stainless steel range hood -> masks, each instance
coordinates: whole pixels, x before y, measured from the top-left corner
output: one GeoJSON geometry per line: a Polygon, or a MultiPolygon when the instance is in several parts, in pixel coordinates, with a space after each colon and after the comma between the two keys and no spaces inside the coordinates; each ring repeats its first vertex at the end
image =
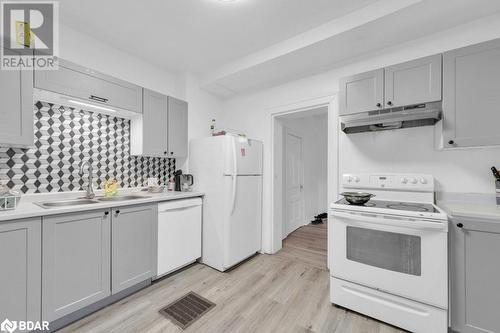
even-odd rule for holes
{"type": "Polygon", "coordinates": [[[356,114],[340,116],[341,128],[346,134],[373,131],[377,131],[394,129],[433,125],[441,119],[442,111],[442,102],[435,102],[431,103],[421,104],[382,110],[372,111],[356,114]]]}

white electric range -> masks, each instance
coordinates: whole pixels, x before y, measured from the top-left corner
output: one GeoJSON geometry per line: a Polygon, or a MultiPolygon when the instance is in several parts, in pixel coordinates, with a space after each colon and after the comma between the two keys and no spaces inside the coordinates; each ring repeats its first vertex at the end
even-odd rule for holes
{"type": "Polygon", "coordinates": [[[330,219],[329,236],[331,243],[330,267],[331,279],[330,291],[332,303],[367,315],[413,332],[447,332],[448,324],[448,247],[447,242],[448,222],[446,213],[434,205],[434,179],[431,175],[411,174],[344,174],[342,181],[343,190],[370,192],[376,196],[364,205],[353,205],[342,199],[330,205],[329,211],[330,219]]]}

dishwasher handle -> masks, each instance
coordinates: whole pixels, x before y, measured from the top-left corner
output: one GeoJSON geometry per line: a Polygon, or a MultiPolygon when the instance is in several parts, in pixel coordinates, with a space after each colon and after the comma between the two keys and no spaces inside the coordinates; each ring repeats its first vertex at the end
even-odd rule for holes
{"type": "Polygon", "coordinates": [[[195,204],[186,206],[179,207],[175,207],[164,209],[160,211],[159,210],[159,214],[169,212],[176,211],[180,211],[185,210],[196,207],[201,207],[201,205],[199,204],[195,204]]]}

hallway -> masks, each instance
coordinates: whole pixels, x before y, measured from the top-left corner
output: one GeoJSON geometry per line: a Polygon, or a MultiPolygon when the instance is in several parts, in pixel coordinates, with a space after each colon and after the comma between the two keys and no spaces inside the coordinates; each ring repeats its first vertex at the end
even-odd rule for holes
{"type": "Polygon", "coordinates": [[[327,223],[323,223],[315,225],[311,224],[303,226],[291,233],[288,237],[283,240],[283,248],[277,255],[298,260],[313,265],[317,268],[327,270],[327,223]]]}

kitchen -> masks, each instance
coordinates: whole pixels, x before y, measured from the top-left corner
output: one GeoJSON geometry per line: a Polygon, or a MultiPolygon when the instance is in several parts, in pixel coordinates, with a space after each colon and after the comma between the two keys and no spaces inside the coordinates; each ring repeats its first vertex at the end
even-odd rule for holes
{"type": "MultiPolygon", "coordinates": [[[[446,326],[458,332],[499,331],[494,282],[499,278],[498,268],[491,264],[499,250],[495,183],[489,167],[500,166],[494,107],[497,102],[500,8],[495,1],[319,1],[306,5],[300,1],[279,5],[247,0],[229,2],[203,1],[151,3],[151,8],[139,8],[130,2],[59,2],[60,22],[59,29],[60,67],[69,71],[51,80],[57,72],[35,70],[31,80],[27,71],[0,71],[2,110],[0,141],[0,182],[22,197],[15,209],[0,212],[2,236],[2,267],[11,267],[12,274],[2,275],[2,294],[1,317],[13,321],[49,321],[52,329],[72,331],[176,331],[180,327],[158,311],[192,291],[215,305],[186,331],[255,331],[300,330],[349,332],[368,331],[397,331],[397,326],[411,331],[443,331],[443,320],[427,330],[394,319],[396,312],[375,312],[330,297],[330,273],[336,274],[334,235],[329,235],[328,256],[323,268],[305,261],[282,242],[282,220],[276,217],[273,174],[273,118],[289,112],[328,107],[328,206],[341,199],[341,191],[377,192],[372,201],[394,200],[434,204],[448,215],[449,279],[438,289],[451,297],[443,305],[422,298],[411,305],[429,304],[447,313],[446,326]],[[234,203],[236,213],[250,198],[255,229],[244,232],[257,235],[253,241],[236,234],[232,252],[262,252],[234,268],[229,256],[228,267],[194,262],[207,253],[205,237],[215,230],[205,215],[211,206],[210,191],[225,183],[223,203],[234,203]],[[361,99],[375,109],[355,109],[354,114],[441,101],[439,120],[424,126],[345,134],[342,128],[348,121],[343,105],[361,105],[361,99]],[[252,156],[253,143],[262,144],[258,168],[238,173],[232,164],[216,172],[224,177],[206,189],[198,175],[223,156],[197,164],[194,145],[205,138],[230,142],[221,149],[252,156]],[[89,167],[80,170],[80,163],[93,156],[95,202],[109,191],[111,200],[46,209],[34,204],[77,200],[88,193],[89,167]],[[102,252],[96,251],[98,244],[84,241],[85,229],[55,232],[72,214],[85,221],[100,221],[103,228],[85,230],[100,236],[102,252]],[[371,94],[343,104],[342,81],[364,73],[371,94]],[[180,223],[160,235],[161,205],[177,214],[182,207],[167,207],[181,202],[198,218],[188,229],[182,229],[192,218],[162,218],[180,223]],[[142,30],[130,22],[154,22],[172,39],[158,46],[153,37],[140,37],[142,30]],[[394,105],[402,97],[388,93],[405,93],[404,82],[412,84],[412,93],[421,83],[432,85],[424,92],[433,97],[394,105]],[[381,182],[390,178],[409,186],[416,181],[421,191],[395,189],[396,197],[391,197],[391,184],[380,190],[381,182]],[[182,177],[186,192],[167,191],[177,169],[195,177],[182,177]],[[140,284],[158,276],[158,252],[175,261],[155,282],[140,284]],[[412,71],[397,66],[429,58],[416,77],[432,80],[412,80],[412,71]],[[125,271],[122,282],[116,266],[122,260],[123,267],[133,262],[136,271],[125,271]],[[215,130],[237,134],[210,137],[213,118],[215,130]],[[388,72],[401,81],[391,91],[388,72]],[[244,192],[250,181],[258,197],[244,192]],[[174,19],[169,23],[161,19],[165,12],[174,19]],[[159,238],[169,250],[158,251],[159,238]],[[26,253],[22,259],[12,257],[9,253],[26,253]],[[22,235],[4,230],[30,230],[22,235]],[[230,32],[220,19],[236,27],[230,32]],[[89,94],[109,101],[88,100],[89,94]],[[262,27],[250,17],[262,17],[262,27]],[[184,233],[172,239],[170,230],[184,233]],[[140,191],[149,187],[164,193],[140,191]],[[310,309],[315,303],[321,304],[317,312],[310,309]],[[118,226],[130,227],[120,235],[118,226]],[[102,89],[92,95],[88,87],[102,89]],[[277,14],[286,6],[288,15],[277,14]],[[127,37],[140,42],[131,46],[127,37]],[[27,262],[34,271],[24,272],[27,262]],[[262,176],[261,182],[246,178],[262,176]],[[131,200],[113,200],[131,195],[131,200]],[[242,195],[249,195],[240,207],[242,195]],[[377,179],[377,190],[370,179],[377,179]],[[133,221],[148,221],[139,226],[133,221]]],[[[412,280],[404,274],[387,275],[396,284],[412,280]]],[[[403,300],[412,299],[403,292],[386,291],[385,300],[399,293],[403,300]]],[[[329,218],[329,233],[336,224],[335,214],[329,218]]],[[[236,221],[251,217],[245,212],[236,221]]],[[[424,255],[421,274],[426,274],[424,255]]]]}

